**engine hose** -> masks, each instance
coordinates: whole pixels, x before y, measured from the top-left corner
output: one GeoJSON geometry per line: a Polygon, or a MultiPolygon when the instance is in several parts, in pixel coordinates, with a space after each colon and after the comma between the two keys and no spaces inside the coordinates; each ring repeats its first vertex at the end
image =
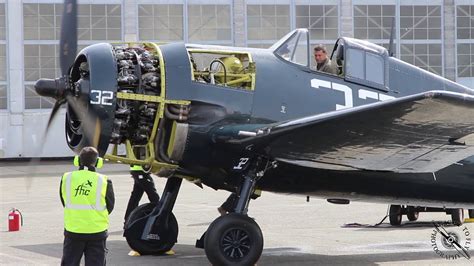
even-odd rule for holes
{"type": "Polygon", "coordinates": [[[225,64],[220,60],[218,59],[214,59],[210,64],[209,69],[211,73],[212,71],[212,66],[214,63],[218,63],[222,65],[224,74],[224,84],[228,83],[227,82],[227,72],[225,64]]]}
{"type": "MultiPolygon", "coordinates": [[[[164,119],[161,119],[159,123],[158,130],[158,135],[156,139],[158,142],[158,157],[163,161],[166,163],[171,163],[171,161],[164,151],[164,142],[165,132],[164,127],[165,123],[164,119]]],[[[156,146],[156,142],[155,140],[155,144],[156,146]]]]}
{"type": "Polygon", "coordinates": [[[180,119],[177,120],[181,121],[185,121],[189,118],[188,117],[189,112],[187,110],[183,110],[179,111],[179,110],[175,108],[174,111],[172,108],[168,108],[167,112],[168,111],[170,115],[178,116],[180,119]]]}
{"type": "Polygon", "coordinates": [[[163,124],[160,120],[160,125],[158,130],[158,134],[156,138],[155,139],[155,149],[156,147],[155,155],[159,161],[165,161],[166,163],[166,158],[162,158],[161,154],[162,144],[162,140],[161,142],[163,131],[163,124]]]}
{"type": "Polygon", "coordinates": [[[168,105],[166,106],[170,109],[168,110],[174,114],[178,114],[187,115],[189,114],[189,108],[188,110],[187,106],[179,105],[179,107],[175,105],[168,105]]]}
{"type": "Polygon", "coordinates": [[[180,114],[176,115],[178,114],[173,114],[167,109],[169,108],[165,108],[165,116],[170,119],[180,121],[186,121],[188,117],[184,115],[180,114]]]}

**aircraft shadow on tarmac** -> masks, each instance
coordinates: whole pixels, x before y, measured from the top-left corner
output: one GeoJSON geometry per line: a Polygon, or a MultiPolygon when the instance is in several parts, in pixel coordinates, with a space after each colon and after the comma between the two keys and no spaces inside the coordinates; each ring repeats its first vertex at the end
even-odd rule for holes
{"type": "MultiPolygon", "coordinates": [[[[265,248],[258,265],[313,265],[317,264],[364,265],[376,265],[382,262],[397,262],[423,260],[433,260],[440,259],[433,251],[415,252],[384,253],[372,254],[342,255],[328,255],[304,253],[300,249],[291,247],[283,247],[279,248],[265,248]]],[[[109,250],[107,257],[107,264],[112,265],[210,265],[205,255],[204,250],[198,249],[191,245],[176,245],[173,249],[176,254],[171,256],[148,256],[132,257],[127,255],[130,249],[125,241],[112,240],[107,242],[107,246],[109,250]]],[[[55,258],[59,260],[62,253],[62,243],[47,244],[14,246],[13,248],[36,253],[55,258]]]]}

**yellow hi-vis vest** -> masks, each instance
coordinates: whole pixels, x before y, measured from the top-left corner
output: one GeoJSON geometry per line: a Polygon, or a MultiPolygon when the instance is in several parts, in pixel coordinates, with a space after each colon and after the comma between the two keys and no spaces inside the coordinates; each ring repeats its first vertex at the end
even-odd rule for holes
{"type": "Polygon", "coordinates": [[[89,234],[102,232],[108,229],[109,219],[105,200],[107,184],[107,177],[98,173],[85,170],[76,171],[65,173],[62,178],[62,197],[65,205],[64,212],[64,227],[68,232],[89,234]]]}
{"type": "Polygon", "coordinates": [[[130,168],[131,171],[143,171],[143,169],[141,165],[131,165],[130,168]]]}

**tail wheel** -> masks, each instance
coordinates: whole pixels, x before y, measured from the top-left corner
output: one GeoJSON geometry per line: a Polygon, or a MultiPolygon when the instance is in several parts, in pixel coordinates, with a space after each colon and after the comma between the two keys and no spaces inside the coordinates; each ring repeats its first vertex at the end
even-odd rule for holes
{"type": "Polygon", "coordinates": [[[389,216],[390,224],[394,226],[398,226],[401,225],[402,219],[402,209],[401,205],[391,205],[389,211],[389,216]]]}
{"type": "Polygon", "coordinates": [[[451,216],[453,224],[457,226],[459,226],[463,224],[464,220],[464,213],[463,209],[453,209],[449,212],[451,212],[451,216]]]}
{"type": "Polygon", "coordinates": [[[469,218],[474,218],[474,209],[469,209],[468,214],[469,212],[469,218]]]}
{"type": "Polygon", "coordinates": [[[132,249],[143,255],[158,255],[170,250],[176,242],[178,234],[178,223],[173,213],[169,213],[167,221],[157,224],[155,223],[153,232],[157,231],[160,239],[143,240],[141,237],[144,228],[146,224],[147,218],[157,204],[149,203],[139,206],[131,213],[125,225],[125,230],[124,234],[129,245],[132,249]]]}
{"type": "Polygon", "coordinates": [[[212,265],[254,265],[260,257],[263,250],[263,236],[260,228],[254,220],[245,215],[232,213],[218,218],[212,222],[207,231],[204,242],[205,253],[212,265]]]}
{"type": "Polygon", "coordinates": [[[419,212],[417,211],[416,211],[415,207],[411,206],[408,206],[407,209],[407,217],[409,221],[415,221],[417,220],[419,216],[419,212]]]}

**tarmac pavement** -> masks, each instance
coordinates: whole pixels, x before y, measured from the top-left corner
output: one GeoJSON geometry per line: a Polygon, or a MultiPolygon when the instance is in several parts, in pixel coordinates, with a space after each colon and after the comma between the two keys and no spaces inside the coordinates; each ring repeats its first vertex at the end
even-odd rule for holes
{"type": "MultiPolygon", "coordinates": [[[[463,257],[449,260],[440,257],[435,251],[431,239],[434,232],[432,221],[444,222],[451,218],[443,213],[421,213],[418,222],[404,222],[401,227],[391,227],[387,220],[378,227],[369,226],[378,222],[386,215],[387,205],[355,202],[348,205],[332,205],[321,199],[311,198],[308,203],[305,196],[295,195],[285,195],[263,192],[262,197],[250,203],[249,214],[261,227],[264,237],[264,251],[258,265],[455,265],[473,265],[474,258],[470,260],[463,257]]],[[[63,172],[75,170],[70,161],[52,161],[28,163],[20,162],[0,161],[0,265],[59,265],[62,253],[63,229],[63,212],[59,197],[59,181],[63,172]],[[24,225],[19,232],[8,232],[7,213],[12,206],[22,211],[24,219],[24,225]]],[[[173,249],[176,254],[171,256],[146,256],[132,257],[127,255],[130,249],[122,235],[123,217],[133,183],[128,174],[128,166],[107,164],[100,172],[108,175],[113,181],[116,198],[116,206],[110,217],[110,235],[107,243],[109,251],[106,262],[110,265],[209,265],[203,250],[194,248],[195,242],[218,215],[216,208],[225,200],[229,193],[224,191],[216,191],[207,187],[203,189],[184,181],[174,209],[180,227],[179,231],[178,242],[173,249]]],[[[474,225],[470,223],[459,227],[448,225],[444,226],[448,232],[455,232],[460,235],[468,230],[470,237],[474,236],[474,225]]],[[[166,179],[154,178],[160,192],[164,186],[166,179]]],[[[464,244],[472,249],[473,244],[464,239],[464,244]]],[[[144,195],[143,204],[148,199],[144,195]]],[[[470,255],[474,257],[474,252],[470,251],[470,255]]]]}

